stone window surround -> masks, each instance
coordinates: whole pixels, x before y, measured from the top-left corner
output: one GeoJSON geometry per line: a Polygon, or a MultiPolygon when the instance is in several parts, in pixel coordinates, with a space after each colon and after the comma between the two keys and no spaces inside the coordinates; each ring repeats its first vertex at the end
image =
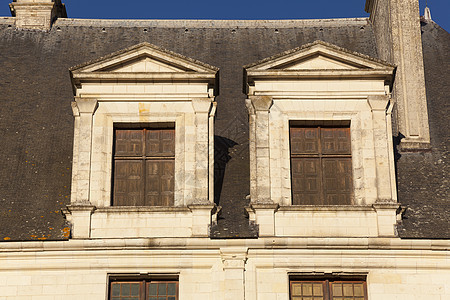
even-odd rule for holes
{"type": "MultiPolygon", "coordinates": [[[[278,97],[250,96],[247,102],[250,113],[250,132],[254,132],[257,137],[249,142],[255,151],[251,151],[251,167],[254,172],[260,172],[257,178],[251,176],[251,191],[257,196],[251,196],[251,205],[246,209],[252,222],[259,224],[259,236],[310,235],[338,235],[391,236],[395,235],[396,212],[398,208],[393,160],[393,150],[388,153],[387,148],[379,143],[370,145],[370,139],[365,142],[361,137],[363,129],[362,115],[371,116],[381,128],[369,130],[369,139],[373,138],[373,134],[385,136],[384,142],[393,149],[390,123],[393,105],[388,96],[372,96],[351,100],[357,103],[353,110],[346,108],[350,100],[343,101],[314,99],[319,107],[323,107],[324,102],[333,103],[334,111],[313,112],[315,119],[311,119],[311,112],[295,110],[296,105],[301,106],[301,100],[288,100],[278,97]],[[349,120],[352,144],[352,160],[354,193],[353,197],[354,205],[346,206],[323,206],[291,205],[291,197],[289,127],[291,121],[313,122],[332,121],[339,123],[349,120]],[[258,158],[262,160],[268,160],[268,169],[256,168],[254,162],[258,160],[256,156],[263,148],[255,149],[259,139],[264,139],[264,134],[259,132],[263,127],[257,124],[258,112],[254,107],[262,103],[270,109],[258,111],[267,115],[267,139],[269,158],[258,158]],[[351,229],[347,226],[333,222],[343,219],[353,220],[362,227],[351,229]],[[326,230],[315,229],[295,222],[313,223],[321,219],[326,230]],[[258,189],[258,185],[264,180],[270,185],[267,189],[258,189]],[[267,198],[259,198],[261,191],[270,193],[267,198]],[[288,106],[291,110],[283,110],[283,104],[288,106]],[[372,152],[371,158],[367,158],[367,152],[372,152]],[[379,174],[384,174],[381,180],[377,180],[379,174]],[[370,149],[363,149],[369,142],[370,149]],[[342,112],[339,109],[338,101],[342,106],[342,112]],[[365,173],[359,179],[358,176],[361,172],[365,173]],[[272,153],[279,153],[278,157],[272,153]]],[[[342,224],[348,224],[347,220],[342,224]]]]}
{"type": "Polygon", "coordinates": [[[215,207],[213,197],[213,123],[216,107],[214,100],[214,89],[215,75],[218,69],[146,43],[143,43],[117,52],[95,61],[71,69],[75,100],[72,105],[75,122],[71,204],[63,212],[72,224],[72,238],[121,238],[191,236],[208,236],[208,227],[215,217],[212,213],[215,207]],[[148,125],[155,123],[175,123],[175,199],[173,207],[111,207],[111,200],[113,135],[115,123],[132,123],[148,125]],[[176,65],[174,72],[162,71],[145,72],[123,69],[129,61],[146,64],[153,58],[170,66],[176,65]]]}
{"type": "Polygon", "coordinates": [[[245,67],[247,84],[246,91],[248,95],[246,103],[249,112],[250,134],[250,193],[251,203],[247,210],[251,222],[258,223],[260,236],[338,236],[344,237],[357,236],[395,236],[396,213],[400,205],[397,202],[391,118],[393,103],[390,99],[390,90],[393,77],[394,66],[320,41],[294,49],[245,67]],[[334,121],[340,122],[345,121],[350,122],[352,155],[353,183],[353,206],[312,206],[291,205],[291,185],[289,131],[289,125],[291,121],[313,122],[334,121]],[[348,69],[327,69],[326,65],[313,69],[305,69],[302,64],[298,70],[291,67],[297,61],[303,63],[309,59],[313,60],[315,53],[325,55],[353,66],[348,69]]]}

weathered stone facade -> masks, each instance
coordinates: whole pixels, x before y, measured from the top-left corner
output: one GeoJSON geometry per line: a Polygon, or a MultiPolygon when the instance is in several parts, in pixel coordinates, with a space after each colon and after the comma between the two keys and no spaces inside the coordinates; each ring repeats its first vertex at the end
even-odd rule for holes
{"type": "Polygon", "coordinates": [[[370,19],[258,21],[67,20],[62,2],[17,0],[11,4],[14,17],[0,19],[0,51],[4,65],[0,64],[0,75],[7,84],[0,85],[2,140],[11,147],[0,151],[4,167],[0,168],[0,299],[110,299],[112,278],[120,277],[127,281],[150,278],[178,281],[178,299],[268,300],[292,298],[291,282],[295,280],[323,281],[332,278],[346,282],[357,279],[367,288],[363,299],[443,299],[450,296],[447,167],[431,172],[448,161],[448,135],[442,90],[450,82],[445,73],[434,70],[448,66],[447,56],[426,47],[450,49],[449,35],[429,20],[422,54],[417,0],[367,0],[366,10],[372,13],[370,19]],[[113,206],[115,126],[158,126],[169,124],[174,130],[174,206],[113,206]],[[349,205],[293,205],[290,125],[345,125],[350,132],[352,185],[349,205]],[[416,168],[427,174],[416,175],[416,168]]]}

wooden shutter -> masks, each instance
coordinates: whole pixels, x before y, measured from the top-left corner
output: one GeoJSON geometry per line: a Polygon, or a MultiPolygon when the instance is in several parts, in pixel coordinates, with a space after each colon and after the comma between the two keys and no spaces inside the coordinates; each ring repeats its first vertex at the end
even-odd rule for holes
{"type": "Polygon", "coordinates": [[[146,193],[146,205],[155,206],[170,206],[174,204],[174,161],[166,160],[147,160],[146,193]]]}
{"type": "Polygon", "coordinates": [[[351,158],[324,158],[322,161],[322,165],[324,186],[323,190],[324,194],[324,205],[347,205],[351,204],[350,200],[350,196],[352,187],[351,183],[352,177],[351,162],[351,158]]]}
{"type": "Polygon", "coordinates": [[[320,163],[319,158],[292,158],[291,169],[292,167],[292,183],[293,205],[316,205],[321,203],[321,176],[320,163]]]}
{"type": "Polygon", "coordinates": [[[351,204],[352,182],[351,145],[350,138],[350,128],[346,127],[297,127],[291,126],[290,131],[291,155],[291,174],[292,204],[297,205],[347,205],[351,204]]]}
{"type": "Polygon", "coordinates": [[[115,146],[115,156],[143,156],[143,142],[144,136],[142,130],[116,130],[115,133],[116,133],[115,137],[116,141],[115,146]]]}
{"type": "Polygon", "coordinates": [[[114,177],[113,205],[124,206],[170,206],[174,204],[174,175],[175,153],[175,133],[174,129],[145,128],[143,129],[116,129],[115,134],[114,177]]]}

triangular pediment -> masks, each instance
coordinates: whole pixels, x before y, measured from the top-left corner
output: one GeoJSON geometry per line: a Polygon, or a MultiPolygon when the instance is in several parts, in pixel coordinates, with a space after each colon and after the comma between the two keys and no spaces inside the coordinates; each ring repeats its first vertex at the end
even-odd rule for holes
{"type": "Polygon", "coordinates": [[[71,68],[72,74],[81,76],[83,74],[110,74],[119,73],[123,75],[123,73],[148,73],[154,76],[159,73],[186,73],[215,74],[218,70],[217,68],[190,58],[155,46],[148,43],[143,43],[111,54],[90,62],[71,68]]]}
{"type": "Polygon", "coordinates": [[[320,41],[317,41],[299,48],[293,49],[262,60],[254,64],[244,67],[248,72],[257,71],[294,71],[307,70],[311,71],[318,70],[363,70],[393,68],[393,66],[373,58],[341,48],[331,44],[320,41]]]}

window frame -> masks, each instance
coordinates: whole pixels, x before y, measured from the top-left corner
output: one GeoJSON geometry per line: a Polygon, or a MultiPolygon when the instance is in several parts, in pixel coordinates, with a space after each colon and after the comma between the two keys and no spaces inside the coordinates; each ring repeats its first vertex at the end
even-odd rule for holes
{"type": "MultiPolygon", "coordinates": [[[[362,296],[348,296],[348,298],[359,300],[368,300],[367,284],[366,275],[345,275],[341,276],[339,275],[319,276],[315,275],[311,276],[294,275],[289,277],[289,300],[293,300],[296,296],[302,298],[306,295],[297,296],[299,295],[293,295],[293,284],[298,283],[318,283],[322,284],[322,294],[323,300],[342,300],[346,297],[335,296],[341,298],[336,298],[333,295],[333,284],[346,283],[363,283],[363,291],[364,295],[362,296]]],[[[310,299],[315,299],[313,294],[310,299]]]]}
{"type": "MultiPolygon", "coordinates": [[[[143,275],[123,274],[109,274],[108,277],[108,289],[107,294],[108,300],[113,300],[112,290],[113,283],[140,283],[140,291],[139,300],[145,300],[149,299],[149,295],[147,293],[149,283],[176,283],[176,291],[175,300],[179,300],[179,280],[178,275],[154,274],[143,275]]],[[[167,295],[163,296],[167,299],[168,297],[174,295],[167,295]]],[[[159,296],[154,297],[160,297],[159,296]]]]}
{"type": "Polygon", "coordinates": [[[131,160],[142,161],[144,165],[142,169],[143,175],[143,202],[145,203],[144,207],[154,207],[159,205],[147,204],[146,196],[147,190],[147,183],[146,179],[147,171],[147,161],[173,161],[173,187],[171,203],[168,207],[175,206],[176,199],[175,192],[176,188],[175,179],[175,173],[177,138],[177,131],[175,122],[160,122],[156,123],[114,123],[113,130],[111,165],[111,181],[110,206],[117,207],[123,206],[128,207],[140,207],[136,205],[115,205],[116,171],[116,160],[129,160],[127,156],[116,155],[117,134],[116,134],[117,130],[143,130],[143,140],[144,150],[145,152],[146,136],[146,132],[150,130],[160,130],[169,129],[173,131],[173,155],[168,156],[164,155],[156,157],[145,153],[141,156],[136,156],[131,160]]]}

